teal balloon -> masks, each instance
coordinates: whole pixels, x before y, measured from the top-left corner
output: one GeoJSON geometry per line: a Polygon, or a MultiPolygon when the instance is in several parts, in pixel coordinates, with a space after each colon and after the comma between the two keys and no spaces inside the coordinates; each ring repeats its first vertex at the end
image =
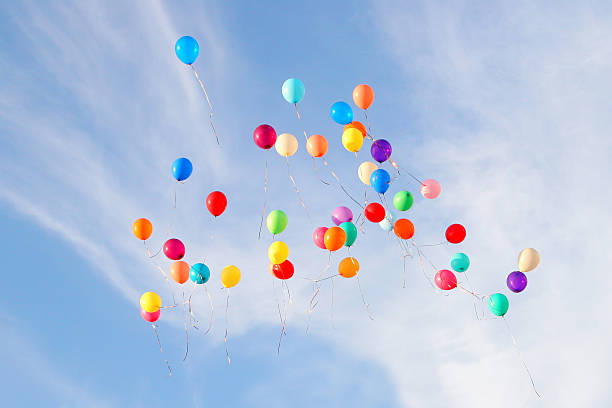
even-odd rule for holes
{"type": "Polygon", "coordinates": [[[205,283],[209,280],[210,276],[210,270],[205,264],[201,263],[197,263],[192,265],[189,272],[190,278],[193,282],[197,284],[201,284],[205,283]]]}
{"type": "Polygon", "coordinates": [[[470,262],[469,257],[464,253],[455,253],[451,258],[451,267],[457,272],[464,272],[469,268],[470,262]]]}
{"type": "Polygon", "coordinates": [[[178,58],[184,63],[189,65],[193,63],[197,59],[199,52],[199,46],[197,42],[193,37],[189,36],[184,36],[179,38],[175,44],[175,52],[178,58]]]}
{"type": "Polygon", "coordinates": [[[403,190],[396,193],[393,200],[393,203],[396,209],[400,211],[405,211],[411,208],[412,204],[413,206],[414,199],[411,193],[407,191],[403,190]]]}
{"type": "Polygon", "coordinates": [[[282,94],[285,100],[290,103],[295,104],[300,102],[304,98],[305,94],[305,88],[302,82],[298,79],[294,78],[290,78],[285,81],[282,86],[282,94]]]}
{"type": "Polygon", "coordinates": [[[268,229],[271,233],[275,235],[280,233],[285,230],[288,224],[288,217],[283,211],[279,210],[275,210],[270,212],[267,218],[266,224],[268,229]]]}
{"type": "Polygon", "coordinates": [[[349,222],[343,222],[338,226],[344,230],[347,236],[346,243],[345,241],[345,246],[349,247],[352,246],[355,241],[357,237],[357,229],[355,225],[353,223],[349,222]]]}
{"type": "Polygon", "coordinates": [[[488,305],[490,310],[494,315],[499,316],[503,316],[507,313],[509,306],[509,302],[507,297],[503,294],[499,293],[495,293],[489,297],[488,305]]]}

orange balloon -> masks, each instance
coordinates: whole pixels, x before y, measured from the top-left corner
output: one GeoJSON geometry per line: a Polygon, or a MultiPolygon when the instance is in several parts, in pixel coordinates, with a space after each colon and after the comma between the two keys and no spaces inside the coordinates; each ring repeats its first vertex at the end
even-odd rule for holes
{"type": "Polygon", "coordinates": [[[409,239],[413,237],[415,231],[413,223],[410,220],[402,218],[397,220],[394,225],[394,231],[397,236],[402,239],[409,239]]]}
{"type": "Polygon", "coordinates": [[[316,134],[309,137],[307,143],[307,150],[310,155],[314,157],[321,157],[327,153],[328,147],[328,143],[325,137],[321,135],[316,134]]]}
{"type": "Polygon", "coordinates": [[[346,125],[345,125],[343,130],[345,131],[350,128],[355,128],[361,132],[364,138],[367,136],[367,131],[365,127],[362,123],[357,121],[354,121],[350,123],[346,125]]]}
{"type": "Polygon", "coordinates": [[[190,265],[183,261],[176,261],[171,265],[170,270],[170,275],[173,280],[178,283],[181,284],[185,283],[189,278],[190,265]]]}
{"type": "Polygon", "coordinates": [[[343,247],[346,241],[347,237],[346,232],[341,228],[337,226],[333,226],[335,227],[330,228],[325,232],[324,237],[324,243],[326,248],[330,251],[335,251],[343,247]]]}
{"type": "Polygon", "coordinates": [[[341,276],[346,278],[350,278],[356,275],[359,270],[359,263],[355,258],[351,257],[347,257],[342,260],[339,265],[338,269],[341,276]]]}
{"type": "Polygon", "coordinates": [[[139,239],[144,241],[150,237],[152,233],[152,224],[148,219],[144,218],[140,218],[135,221],[133,225],[133,232],[135,236],[139,239]]]}
{"type": "Polygon", "coordinates": [[[367,110],[373,102],[374,98],[374,92],[370,86],[365,84],[360,84],[354,88],[353,95],[353,99],[356,105],[362,109],[367,110]]]}
{"type": "Polygon", "coordinates": [[[276,277],[273,271],[274,264],[271,262],[269,262],[269,273],[274,277],[276,277]]]}

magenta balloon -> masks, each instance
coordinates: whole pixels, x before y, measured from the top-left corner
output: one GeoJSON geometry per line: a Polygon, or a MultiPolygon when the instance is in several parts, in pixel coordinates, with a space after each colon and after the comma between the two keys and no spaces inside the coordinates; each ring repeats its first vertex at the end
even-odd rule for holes
{"type": "Polygon", "coordinates": [[[327,249],[324,242],[324,238],[325,234],[328,229],[327,227],[320,227],[316,229],[315,230],[313,234],[313,240],[316,246],[322,249],[327,249]]]}
{"type": "Polygon", "coordinates": [[[169,259],[174,260],[178,260],[182,259],[185,254],[185,245],[179,240],[174,238],[168,240],[164,245],[163,249],[165,254],[169,259]]]}
{"type": "Polygon", "coordinates": [[[276,132],[272,126],[266,124],[262,124],[256,128],[253,134],[253,139],[257,146],[263,149],[269,149],[273,147],[276,141],[277,137],[276,132]]]}
{"type": "Polygon", "coordinates": [[[141,308],[140,314],[143,319],[148,322],[154,322],[158,320],[160,316],[161,310],[161,309],[156,310],[158,311],[152,312],[148,312],[141,308]]]}
{"type": "Polygon", "coordinates": [[[335,208],[334,210],[331,217],[333,222],[338,226],[342,223],[345,222],[351,222],[353,218],[353,214],[351,210],[349,208],[342,206],[335,208]]]}
{"type": "Polygon", "coordinates": [[[457,281],[456,277],[452,271],[448,270],[439,270],[435,275],[434,281],[437,287],[443,290],[449,290],[454,289],[457,285],[457,281]]]}

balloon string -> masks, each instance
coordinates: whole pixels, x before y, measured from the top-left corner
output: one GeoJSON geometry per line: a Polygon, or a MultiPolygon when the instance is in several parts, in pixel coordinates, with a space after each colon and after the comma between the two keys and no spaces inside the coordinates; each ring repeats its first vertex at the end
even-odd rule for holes
{"type": "Polygon", "coordinates": [[[355,276],[357,281],[358,286],[364,306],[366,309],[368,316],[370,320],[374,320],[374,319],[371,314],[370,310],[370,306],[368,302],[366,301],[364,293],[360,284],[360,281],[359,276],[355,276]]]}
{"type": "Polygon", "coordinates": [[[403,261],[403,288],[406,288],[406,259],[409,255],[411,257],[412,255],[408,253],[405,246],[404,246],[402,241],[396,235],[396,239],[402,253],[401,257],[403,261]]]}
{"type": "Polygon", "coordinates": [[[305,203],[304,202],[302,198],[298,187],[291,173],[291,170],[289,160],[287,155],[286,157],[287,169],[289,178],[291,181],[296,192],[298,199],[300,203],[304,209],[311,224],[312,224],[312,220],[305,203]]]}
{"type": "Polygon", "coordinates": [[[182,290],[183,304],[184,325],[184,328],[186,336],[186,351],[184,356],[183,361],[186,361],[189,351],[189,335],[187,321],[187,313],[185,303],[185,298],[184,289],[182,290]]]}
{"type": "Polygon", "coordinates": [[[208,298],[210,307],[211,309],[211,313],[209,321],[209,325],[207,329],[204,333],[204,335],[208,334],[211,330],[214,318],[214,306],[211,295],[206,286],[204,286],[204,288],[208,298]]]}
{"type": "Polygon", "coordinates": [[[526,371],[529,377],[534,391],[539,398],[542,398],[538,392],[535,385],[532,375],[526,363],[525,359],[523,355],[516,339],[512,332],[509,324],[505,318],[505,316],[501,316],[511,337],[513,344],[526,371]]]}
{"type": "Polygon", "coordinates": [[[192,69],[194,74],[204,93],[207,102],[209,106],[209,120],[211,128],[215,136],[218,145],[220,145],[219,138],[213,123],[214,110],[207,92],[205,87],[203,83],[200,79],[198,74],[193,64],[189,64],[192,69]]]}
{"type": "Polygon", "coordinates": [[[308,320],[307,325],[306,334],[308,334],[311,320],[311,317],[314,310],[318,303],[318,294],[320,293],[320,289],[319,282],[321,277],[330,269],[331,265],[331,256],[333,252],[329,251],[328,262],[324,269],[319,275],[313,282],[313,294],[309,303],[308,316],[308,320]]]}
{"type": "Polygon", "coordinates": [[[226,302],[225,321],[226,325],[225,330],[225,334],[224,339],[226,355],[227,356],[228,364],[229,365],[231,364],[231,360],[228,348],[228,332],[229,310],[229,302],[230,292],[228,287],[227,289],[227,298],[226,302]]]}
{"type": "MultiPolygon", "coordinates": [[[[319,175],[314,156],[311,156],[314,171],[316,175],[320,182],[326,185],[330,185],[331,184],[324,180],[319,175]]],[[[301,116],[298,109],[297,104],[298,103],[294,103],[294,105],[297,117],[300,124],[302,124],[301,120],[301,116]]],[[[303,133],[305,138],[305,142],[307,145],[308,141],[308,136],[306,131],[304,127],[302,126],[303,133]]]]}
{"type": "MultiPolygon", "coordinates": [[[[461,274],[465,277],[467,285],[470,290],[475,292],[474,288],[471,283],[468,277],[467,271],[466,271],[461,274]]],[[[473,300],[473,304],[476,317],[477,320],[481,320],[478,313],[476,302],[477,298],[476,298],[474,299],[473,300]]],[[[484,296],[479,299],[482,305],[482,301],[484,298],[484,296]]],[[[485,317],[484,313],[484,309],[483,312],[482,321],[485,317]]]]}
{"type": "Polygon", "coordinates": [[[339,178],[330,166],[325,158],[323,158],[323,162],[337,182],[345,194],[354,202],[360,207],[363,209],[364,208],[360,202],[359,202],[351,196],[342,184],[339,178]]]}
{"type": "Polygon", "coordinates": [[[155,260],[151,259],[151,263],[153,264],[155,268],[159,270],[166,282],[168,286],[168,288],[172,296],[173,301],[173,305],[176,306],[177,304],[174,293],[167,274],[166,273],[159,265],[155,260]]]}
{"type": "Polygon", "coordinates": [[[263,225],[267,202],[268,182],[268,161],[266,157],[265,171],[264,192],[264,203],[261,216],[258,239],[260,239],[263,225]]]}
{"type": "MultiPolygon", "coordinates": [[[[160,350],[160,353],[163,354],[163,351],[161,343],[157,329],[157,325],[153,324],[152,325],[160,350]]],[[[164,361],[169,371],[169,376],[172,376],[172,370],[167,359],[164,359],[164,361]]]]}
{"type": "MultiPolygon", "coordinates": [[[[285,334],[286,322],[286,318],[283,317],[283,313],[282,313],[280,301],[277,296],[277,304],[278,312],[281,324],[281,331],[277,348],[277,355],[281,354],[280,353],[280,349],[283,337],[285,334]]],[[[281,289],[281,298],[282,296],[282,287],[281,289]]]]}
{"type": "Polygon", "coordinates": [[[198,324],[199,326],[199,321],[195,315],[193,311],[192,304],[192,297],[196,290],[197,290],[197,286],[196,286],[193,291],[190,295],[188,299],[188,303],[189,321],[190,326],[194,328],[195,329],[199,329],[198,324]]]}
{"type": "MultiPolygon", "coordinates": [[[[423,260],[424,255],[420,249],[421,248],[417,247],[413,242],[412,245],[416,248],[419,259],[420,264],[423,275],[434,291],[438,294],[442,294],[440,290],[436,287],[432,281],[432,277],[427,274],[423,260]]],[[[433,269],[438,269],[434,267],[432,263],[433,269]]]]}
{"type": "Polygon", "coordinates": [[[447,243],[445,242],[439,242],[441,243],[431,244],[422,244],[418,246],[419,248],[424,247],[429,247],[445,245],[447,243]]]}
{"type": "Polygon", "coordinates": [[[154,258],[160,254],[163,248],[163,245],[155,254],[151,254],[151,252],[146,242],[146,240],[143,240],[143,243],[146,250],[147,257],[150,258],[154,258]]]}
{"type": "Polygon", "coordinates": [[[335,329],[334,308],[334,287],[335,287],[333,278],[339,275],[335,275],[330,277],[331,291],[331,305],[330,309],[331,325],[333,329],[335,329]]]}

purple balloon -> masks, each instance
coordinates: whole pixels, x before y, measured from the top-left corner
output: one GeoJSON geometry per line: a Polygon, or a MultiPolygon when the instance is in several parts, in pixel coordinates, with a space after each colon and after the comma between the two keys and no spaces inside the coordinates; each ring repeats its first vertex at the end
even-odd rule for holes
{"type": "Polygon", "coordinates": [[[374,141],[371,147],[371,155],[377,162],[382,163],[389,159],[391,155],[392,149],[390,143],[384,139],[379,139],[374,141]]]}
{"type": "Polygon", "coordinates": [[[507,278],[507,285],[509,289],[513,292],[518,293],[522,291],[526,288],[527,284],[527,279],[525,274],[519,271],[514,271],[509,274],[507,278]]]}
{"type": "Polygon", "coordinates": [[[332,221],[338,226],[342,223],[344,222],[348,222],[352,221],[353,217],[353,213],[352,212],[349,208],[342,206],[340,206],[335,209],[332,213],[332,221]]]}

